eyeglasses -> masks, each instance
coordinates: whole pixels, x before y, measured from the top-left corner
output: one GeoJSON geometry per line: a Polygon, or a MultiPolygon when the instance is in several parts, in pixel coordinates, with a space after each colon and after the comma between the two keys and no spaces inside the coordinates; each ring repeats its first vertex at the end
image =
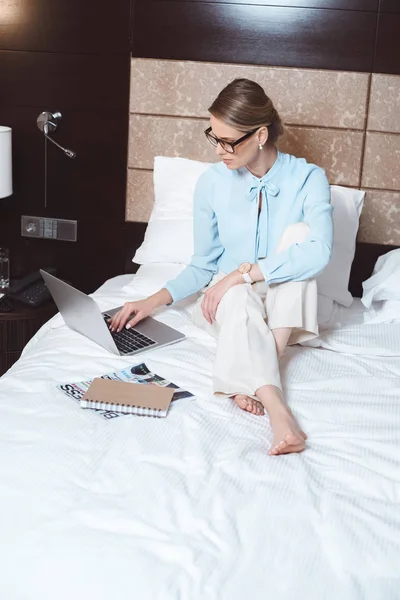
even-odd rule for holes
{"type": "Polygon", "coordinates": [[[234,153],[236,146],[244,141],[254,134],[259,128],[253,130],[247,133],[243,136],[234,142],[229,142],[222,140],[218,138],[212,134],[212,127],[208,127],[204,132],[208,140],[212,145],[216,147],[216,146],[220,145],[222,149],[229,153],[234,153]]]}

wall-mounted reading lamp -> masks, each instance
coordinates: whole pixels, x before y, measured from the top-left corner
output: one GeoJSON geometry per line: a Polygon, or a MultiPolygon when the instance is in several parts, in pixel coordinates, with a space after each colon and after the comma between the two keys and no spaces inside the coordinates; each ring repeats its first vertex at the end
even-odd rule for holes
{"type": "MultiPolygon", "coordinates": [[[[77,221],[57,218],[23,215],[21,217],[21,235],[26,237],[35,238],[43,238],[75,242],[77,241],[77,221]]],[[[44,135],[45,148],[44,149],[44,207],[47,208],[47,141],[51,142],[65,153],[68,158],[76,158],[76,153],[69,149],[63,147],[52,139],[49,134],[56,130],[62,116],[60,112],[53,113],[45,111],[41,113],[37,119],[37,126],[44,135]]]]}
{"type": "Polygon", "coordinates": [[[58,123],[61,120],[62,116],[61,112],[52,113],[45,111],[40,114],[37,119],[37,124],[38,128],[42,131],[46,139],[50,141],[59,148],[70,158],[76,158],[76,153],[71,150],[67,149],[63,147],[52,139],[49,134],[53,132],[57,129],[58,123]]]}
{"type": "Polygon", "coordinates": [[[37,126],[44,135],[45,139],[45,157],[44,188],[44,193],[45,207],[47,207],[47,139],[63,151],[66,156],[72,159],[76,158],[76,153],[69,149],[63,147],[51,138],[49,134],[54,132],[57,128],[62,116],[61,112],[50,113],[52,112],[45,111],[40,114],[37,119],[37,126]]]}

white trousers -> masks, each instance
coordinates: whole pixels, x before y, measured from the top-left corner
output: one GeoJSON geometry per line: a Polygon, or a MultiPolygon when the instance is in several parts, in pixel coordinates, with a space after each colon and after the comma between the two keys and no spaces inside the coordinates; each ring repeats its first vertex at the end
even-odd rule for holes
{"type": "MultiPolygon", "coordinates": [[[[317,287],[315,279],[305,281],[268,285],[264,281],[251,284],[238,284],[229,289],[223,297],[217,309],[215,321],[211,325],[203,315],[201,307],[206,287],[196,304],[193,315],[193,320],[196,325],[217,338],[217,351],[213,371],[213,390],[215,394],[229,396],[242,393],[256,399],[255,393],[257,389],[265,385],[273,385],[282,389],[275,341],[271,330],[282,328],[293,328],[288,344],[295,344],[318,336],[317,309],[317,287]]],[[[287,228],[280,241],[277,252],[281,252],[293,244],[302,242],[309,234],[309,226],[304,223],[297,223],[287,228]]],[[[225,277],[224,273],[218,272],[209,285],[213,285],[225,277]]]]}

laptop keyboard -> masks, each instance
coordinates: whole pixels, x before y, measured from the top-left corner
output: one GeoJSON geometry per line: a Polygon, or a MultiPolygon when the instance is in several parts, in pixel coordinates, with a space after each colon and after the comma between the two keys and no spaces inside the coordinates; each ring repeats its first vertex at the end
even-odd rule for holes
{"type": "MultiPolygon", "coordinates": [[[[153,340],[134,329],[124,329],[119,332],[110,332],[118,349],[124,354],[133,352],[139,350],[143,349],[156,344],[156,341],[153,340]]],[[[103,317],[108,327],[109,317],[103,317]]]]}

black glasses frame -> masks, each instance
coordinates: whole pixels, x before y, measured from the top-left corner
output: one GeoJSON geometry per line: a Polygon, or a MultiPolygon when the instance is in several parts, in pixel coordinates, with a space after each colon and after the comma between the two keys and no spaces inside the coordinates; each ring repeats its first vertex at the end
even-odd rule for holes
{"type": "Polygon", "coordinates": [[[215,147],[219,144],[222,148],[228,152],[234,154],[236,146],[244,141],[254,134],[259,128],[253,130],[248,132],[243,136],[234,142],[229,142],[222,140],[211,134],[213,128],[209,127],[204,132],[209,142],[215,147]]]}

